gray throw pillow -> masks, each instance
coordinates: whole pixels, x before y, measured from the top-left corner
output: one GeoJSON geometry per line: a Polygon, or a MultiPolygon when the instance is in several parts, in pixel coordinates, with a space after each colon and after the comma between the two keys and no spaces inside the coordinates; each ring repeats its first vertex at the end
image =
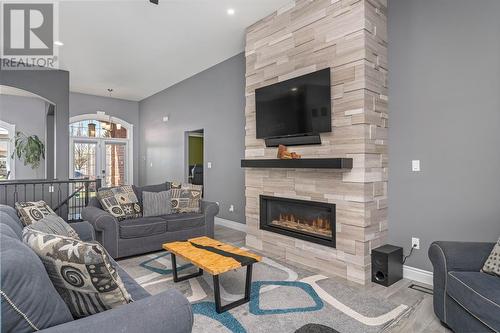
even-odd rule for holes
{"type": "Polygon", "coordinates": [[[500,277],[500,237],[485,263],[481,271],[488,274],[495,275],[500,277]]]}
{"type": "Polygon", "coordinates": [[[54,234],[67,237],[73,238],[80,239],[78,235],[74,229],[65,221],[60,217],[56,215],[49,215],[34,223],[29,226],[31,229],[39,231],[50,234],[54,234]]]}
{"type": "Polygon", "coordinates": [[[143,216],[146,217],[166,215],[171,214],[171,192],[169,189],[168,191],[156,192],[150,192],[144,191],[142,192],[143,198],[143,216]]]}

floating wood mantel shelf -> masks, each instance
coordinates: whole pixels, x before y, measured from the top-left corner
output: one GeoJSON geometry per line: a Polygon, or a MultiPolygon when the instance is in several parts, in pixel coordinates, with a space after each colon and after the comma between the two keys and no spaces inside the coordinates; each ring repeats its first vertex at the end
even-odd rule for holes
{"type": "Polygon", "coordinates": [[[352,158],[304,158],[300,159],[245,159],[241,160],[241,167],[246,168],[293,168],[291,169],[299,168],[322,169],[351,169],[353,164],[352,158]]]}

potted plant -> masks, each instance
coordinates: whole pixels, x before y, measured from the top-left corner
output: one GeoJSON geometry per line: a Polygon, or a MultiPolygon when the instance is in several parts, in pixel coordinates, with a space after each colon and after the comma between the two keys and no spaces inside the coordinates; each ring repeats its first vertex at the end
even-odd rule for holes
{"type": "Polygon", "coordinates": [[[29,165],[33,169],[37,169],[40,165],[41,160],[45,158],[45,144],[41,141],[37,135],[28,136],[22,132],[17,131],[14,140],[14,144],[15,148],[12,157],[17,156],[18,159],[24,161],[24,165],[29,165]]]}

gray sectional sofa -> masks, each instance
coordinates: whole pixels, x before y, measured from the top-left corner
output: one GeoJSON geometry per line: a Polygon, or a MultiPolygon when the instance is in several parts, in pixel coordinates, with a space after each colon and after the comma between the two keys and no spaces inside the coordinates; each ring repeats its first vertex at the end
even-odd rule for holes
{"type": "Polygon", "coordinates": [[[433,274],[434,292],[433,301],[435,314],[441,321],[455,332],[500,332],[500,278],[495,276],[480,272],[486,260],[494,247],[493,243],[437,241],[431,244],[429,251],[429,256],[434,268],[433,274]]]}
{"type": "MultiPolygon", "coordinates": [[[[172,241],[177,241],[202,236],[214,237],[214,217],[220,212],[217,203],[202,201],[200,214],[192,213],[172,214],[154,217],[143,217],[119,221],[110,214],[103,210],[97,198],[92,198],[82,212],[82,218],[92,224],[96,232],[96,237],[114,259],[161,250],[164,243],[172,241]]],[[[134,186],[134,190],[140,204],[142,205],[142,192],[160,192],[170,189],[170,183],[138,187],[134,186]]]]}
{"type": "MultiPolygon", "coordinates": [[[[186,297],[174,289],[152,296],[113,261],[126,288],[135,302],[80,319],[74,320],[62,298],[55,289],[39,257],[21,240],[23,227],[12,207],[0,205],[0,264],[1,332],[13,332],[20,333],[36,331],[54,333],[79,332],[79,333],[110,332],[135,333],[139,332],[162,333],[183,333],[192,332],[193,316],[191,306],[186,297]]],[[[83,241],[93,241],[95,236],[93,228],[87,221],[71,224],[83,241]]]]}

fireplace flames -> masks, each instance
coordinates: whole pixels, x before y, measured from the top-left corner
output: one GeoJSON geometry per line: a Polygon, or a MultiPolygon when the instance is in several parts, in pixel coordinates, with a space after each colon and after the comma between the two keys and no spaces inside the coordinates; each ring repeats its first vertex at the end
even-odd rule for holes
{"type": "Polygon", "coordinates": [[[278,220],[273,220],[272,224],[290,229],[294,229],[300,231],[327,236],[332,236],[332,230],[331,225],[329,220],[324,218],[318,217],[314,219],[301,219],[297,217],[293,214],[280,214],[278,220]]]}

